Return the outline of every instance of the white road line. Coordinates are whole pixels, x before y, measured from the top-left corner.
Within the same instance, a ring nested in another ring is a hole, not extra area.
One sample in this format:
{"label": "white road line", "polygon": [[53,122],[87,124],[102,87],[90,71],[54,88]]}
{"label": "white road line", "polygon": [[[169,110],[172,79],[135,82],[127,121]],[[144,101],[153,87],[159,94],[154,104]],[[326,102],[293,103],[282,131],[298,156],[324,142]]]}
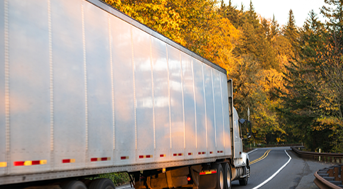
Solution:
{"label": "white road line", "polygon": [[259,149],[254,149],[254,150],[247,152],[247,154],[251,153]]}
{"label": "white road line", "polygon": [[278,170],[270,177],[262,183],[252,189],[257,189],[263,186],[264,185],[276,176],[286,165],[290,162],[292,158],[291,157],[286,151],[285,149],[285,152],[289,158],[289,160]]}

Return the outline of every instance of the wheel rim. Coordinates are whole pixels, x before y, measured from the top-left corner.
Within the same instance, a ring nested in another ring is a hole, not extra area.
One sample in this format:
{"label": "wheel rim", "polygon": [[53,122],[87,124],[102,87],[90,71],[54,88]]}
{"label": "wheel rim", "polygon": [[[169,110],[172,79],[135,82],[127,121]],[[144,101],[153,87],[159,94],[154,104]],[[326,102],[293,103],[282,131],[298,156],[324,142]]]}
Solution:
{"label": "wheel rim", "polygon": [[227,169],[227,185],[229,189],[231,186],[231,180],[230,175],[230,171],[231,170]]}
{"label": "wheel rim", "polygon": [[224,180],[223,173],[221,170],[220,175],[220,188],[223,189],[224,187]]}

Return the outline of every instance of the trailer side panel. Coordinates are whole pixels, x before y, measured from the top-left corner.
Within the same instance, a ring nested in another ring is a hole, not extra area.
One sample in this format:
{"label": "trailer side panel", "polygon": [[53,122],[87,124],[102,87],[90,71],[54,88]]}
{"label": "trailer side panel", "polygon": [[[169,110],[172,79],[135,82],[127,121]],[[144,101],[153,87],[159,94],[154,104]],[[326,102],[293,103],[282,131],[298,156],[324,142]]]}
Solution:
{"label": "trailer side panel", "polygon": [[0,85],[0,165],[6,165],[0,167],[0,184],[22,182],[20,176],[28,173],[42,175],[38,177],[30,176],[31,181],[76,176],[89,175],[112,171],[133,171],[195,164],[225,158],[231,154],[230,129],[228,118],[226,75],[223,69],[156,32],[97,0],[9,0],[1,0],[0,7],[5,12],[0,17],[0,60]]}

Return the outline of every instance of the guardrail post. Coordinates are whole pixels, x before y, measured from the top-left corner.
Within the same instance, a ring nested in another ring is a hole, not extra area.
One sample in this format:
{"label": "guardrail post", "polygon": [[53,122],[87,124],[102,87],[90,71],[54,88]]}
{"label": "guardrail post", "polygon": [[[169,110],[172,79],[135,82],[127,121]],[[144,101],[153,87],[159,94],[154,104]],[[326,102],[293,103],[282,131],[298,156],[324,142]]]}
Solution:
{"label": "guardrail post", "polygon": [[327,172],[329,175],[329,177],[333,177],[334,173],[333,175],[333,169],[329,169]]}
{"label": "guardrail post", "polygon": [[[321,148],[319,148],[319,153],[321,153]],[[319,161],[321,161],[321,156],[319,156]]]}
{"label": "guardrail post", "polygon": [[339,171],[339,167],[334,167],[334,173],[335,181],[339,181],[340,180],[338,176]]}

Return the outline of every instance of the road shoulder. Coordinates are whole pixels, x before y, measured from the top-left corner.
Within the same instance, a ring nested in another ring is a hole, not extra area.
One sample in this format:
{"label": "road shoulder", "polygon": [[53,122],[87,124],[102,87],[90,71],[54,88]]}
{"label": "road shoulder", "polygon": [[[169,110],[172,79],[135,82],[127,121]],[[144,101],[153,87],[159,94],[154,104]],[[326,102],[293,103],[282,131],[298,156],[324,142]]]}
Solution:
{"label": "road shoulder", "polygon": [[332,163],[328,163],[311,160],[308,160],[300,158],[291,150],[288,151],[292,158],[293,158],[300,161],[303,161],[303,165],[302,172],[300,172],[296,175],[299,176],[293,181],[298,181],[290,188],[299,189],[316,189],[318,188],[313,182],[315,178],[314,175],[314,173],[320,169],[334,165]]}

